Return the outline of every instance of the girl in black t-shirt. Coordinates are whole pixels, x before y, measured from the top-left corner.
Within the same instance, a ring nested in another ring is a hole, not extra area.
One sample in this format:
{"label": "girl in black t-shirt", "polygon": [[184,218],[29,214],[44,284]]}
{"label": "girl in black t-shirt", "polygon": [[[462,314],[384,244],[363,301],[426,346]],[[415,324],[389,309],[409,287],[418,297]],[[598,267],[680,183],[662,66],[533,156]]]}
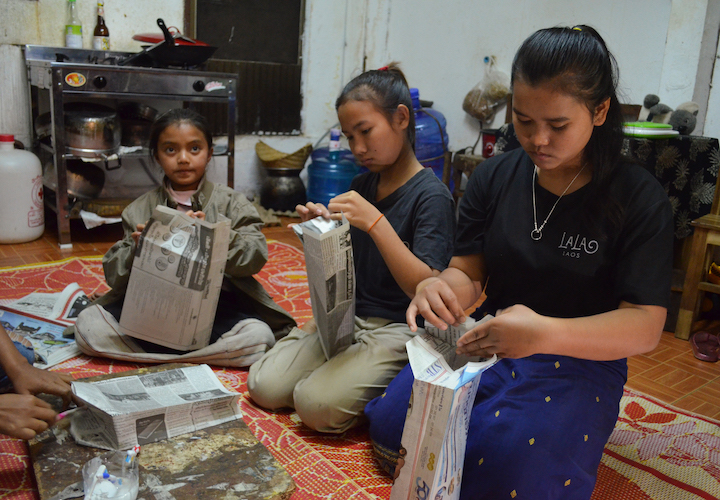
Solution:
{"label": "girl in black t-shirt", "polygon": [[312,203],[296,208],[303,220],[321,216],[338,220],[344,215],[350,223],[356,276],[356,306],[352,345],[327,360],[316,331],[295,329],[249,369],[248,387],[251,397],[261,406],[271,409],[293,407],[305,424],[318,431],[339,433],[363,422],[363,410],[368,401],[381,394],[387,385],[407,363],[406,342],[416,334],[404,321],[404,313],[419,281],[439,274],[451,258],[455,226],[454,205],[449,190],[433,173],[418,162],[413,149],[415,125],[411,96],[402,71],[392,66],[364,73],[350,82],[337,100],[336,107],[341,126],[355,157],[370,171],[354,179],[350,191],[331,199],[328,207]]}
{"label": "girl in black t-shirt", "polygon": [[[465,321],[464,310],[474,304],[486,286],[485,309],[496,317],[469,331],[457,342],[458,353],[488,357],[496,353],[501,360],[482,375],[469,426],[461,495],[462,499],[531,498],[589,499],[594,487],[599,461],[615,423],[627,373],[626,357],[650,351],[658,344],[663,329],[670,292],[672,252],[672,216],[669,202],[660,184],[641,167],[627,163],[621,158],[622,120],[616,93],[617,75],[614,59],[599,34],[588,26],[543,29],[530,36],[519,49],[512,66],[513,122],[522,149],[496,156],[480,165],[473,173],[461,203],[454,257],[445,271],[420,283],[407,313],[407,322],[414,330],[418,314],[440,329]],[[405,415],[402,403],[409,401],[413,373],[406,367],[382,395],[366,407],[375,446],[387,456],[398,453]]]}

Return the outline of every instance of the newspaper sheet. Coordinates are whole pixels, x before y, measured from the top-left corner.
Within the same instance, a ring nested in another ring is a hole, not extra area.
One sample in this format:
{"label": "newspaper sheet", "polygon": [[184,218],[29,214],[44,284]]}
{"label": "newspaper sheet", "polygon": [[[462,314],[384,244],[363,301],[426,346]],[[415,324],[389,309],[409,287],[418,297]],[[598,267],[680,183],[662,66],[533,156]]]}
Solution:
{"label": "newspaper sheet", "polygon": [[455,370],[463,366],[469,362],[476,362],[481,361],[481,357],[470,357],[456,353],[457,340],[461,337],[468,331],[495,316],[487,315],[478,321],[468,317],[465,322],[457,326],[449,325],[446,330],[442,330],[426,322],[424,328],[426,333],[434,337],[433,345],[434,349],[440,353],[451,368]]}
{"label": "newspaper sheet", "polygon": [[352,343],[354,335],[355,295],[355,274],[349,222],[343,216],[342,221],[332,221],[318,217],[292,227],[303,243],[313,315],[317,325],[322,347],[326,358],[330,359]]}
{"label": "newspaper sheet", "polygon": [[90,300],[77,283],[73,283],[66,286],[63,291],[56,293],[34,292],[7,305],[7,307],[16,311],[39,317],[56,321],[68,326],[74,324],[80,311],[89,305]]}
{"label": "newspaper sheet", "polygon": [[[426,333],[412,339],[406,344],[414,379],[412,393],[401,442],[406,452],[403,465],[391,491],[390,500],[425,498],[459,499],[470,414],[482,373],[497,361],[497,357],[475,362],[467,362],[454,354],[455,347],[430,334]],[[456,365],[462,363],[456,370],[448,362],[448,358]]]}
{"label": "newspaper sheet", "polygon": [[176,210],[162,206],[157,206],[140,237],[134,258],[127,291],[119,323],[121,331],[125,334],[171,348],[186,351],[199,349],[208,346],[221,288],[228,250],[230,221],[221,214],[219,222],[211,223],[192,218]]}
{"label": "newspaper sheet", "polygon": [[73,393],[87,404],[83,414],[74,416],[71,423],[71,432],[78,443],[108,449],[123,450],[213,426],[243,417],[240,407],[241,394],[227,390],[207,364],[145,374],[122,377],[95,382],[72,382]]}
{"label": "newspaper sheet", "polygon": [[47,368],[80,354],[80,351],[74,339],[64,338],[63,333],[65,326],[53,321],[12,310],[6,306],[0,306],[0,322],[12,340],[20,342],[26,346],[31,345],[35,354],[35,361],[34,366],[38,368]]}

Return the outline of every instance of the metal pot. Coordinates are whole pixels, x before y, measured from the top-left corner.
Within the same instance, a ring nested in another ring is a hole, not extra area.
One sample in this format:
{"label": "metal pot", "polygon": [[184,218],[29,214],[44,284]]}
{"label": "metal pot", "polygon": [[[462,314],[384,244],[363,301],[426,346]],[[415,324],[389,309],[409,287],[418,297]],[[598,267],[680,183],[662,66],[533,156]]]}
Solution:
{"label": "metal pot", "polygon": [[[66,160],[67,184],[67,191],[70,196],[77,199],[88,200],[97,198],[103,189],[105,180],[105,172],[95,164],[81,160]],[[44,184],[54,190],[57,190],[57,180],[54,167],[52,163],[48,163],[45,168],[44,179]]]}
{"label": "metal pot", "polygon": [[136,120],[124,119],[122,122],[122,130],[121,145],[130,147],[139,146],[145,148],[149,148],[149,140],[152,123],[145,120]]}
{"label": "metal pot", "polygon": [[275,168],[266,170],[268,175],[263,184],[261,191],[261,205],[266,208],[281,211],[293,211],[298,204],[304,205],[307,201],[306,190],[299,176],[302,169],[288,168]]}
{"label": "metal pot", "polygon": [[128,102],[123,102],[118,105],[118,111],[119,115],[122,120],[145,120],[151,123],[155,120],[158,115],[158,110],[148,105],[138,102],[126,101]]}
{"label": "metal pot", "polygon": [[112,109],[98,104],[87,102],[75,102],[66,104],[64,108],[65,134],[66,144],[68,151],[77,156],[90,157],[108,156],[117,152],[121,143],[121,125],[117,113]]}

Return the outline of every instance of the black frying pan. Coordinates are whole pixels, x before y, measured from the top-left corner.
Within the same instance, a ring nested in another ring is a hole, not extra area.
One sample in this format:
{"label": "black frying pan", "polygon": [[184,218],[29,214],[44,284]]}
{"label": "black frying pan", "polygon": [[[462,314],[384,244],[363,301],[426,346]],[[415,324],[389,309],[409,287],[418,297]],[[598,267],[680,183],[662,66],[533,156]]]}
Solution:
{"label": "black frying pan", "polygon": [[156,20],[164,35],[165,40],[145,48],[139,53],[119,62],[118,65],[168,67],[166,66],[189,67],[198,66],[210,58],[217,48],[206,44],[183,37],[183,41],[191,40],[192,43],[178,43],[165,25],[164,20],[160,18]]}

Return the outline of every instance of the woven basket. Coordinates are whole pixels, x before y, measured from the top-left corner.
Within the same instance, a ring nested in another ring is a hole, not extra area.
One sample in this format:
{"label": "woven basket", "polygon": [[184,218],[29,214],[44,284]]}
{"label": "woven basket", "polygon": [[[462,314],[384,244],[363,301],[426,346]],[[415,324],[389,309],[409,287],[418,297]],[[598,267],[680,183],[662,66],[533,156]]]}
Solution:
{"label": "woven basket", "polygon": [[308,144],[302,148],[292,153],[285,153],[277,150],[260,140],[255,144],[255,149],[258,156],[267,169],[302,169],[308,157],[312,151],[312,145]]}

